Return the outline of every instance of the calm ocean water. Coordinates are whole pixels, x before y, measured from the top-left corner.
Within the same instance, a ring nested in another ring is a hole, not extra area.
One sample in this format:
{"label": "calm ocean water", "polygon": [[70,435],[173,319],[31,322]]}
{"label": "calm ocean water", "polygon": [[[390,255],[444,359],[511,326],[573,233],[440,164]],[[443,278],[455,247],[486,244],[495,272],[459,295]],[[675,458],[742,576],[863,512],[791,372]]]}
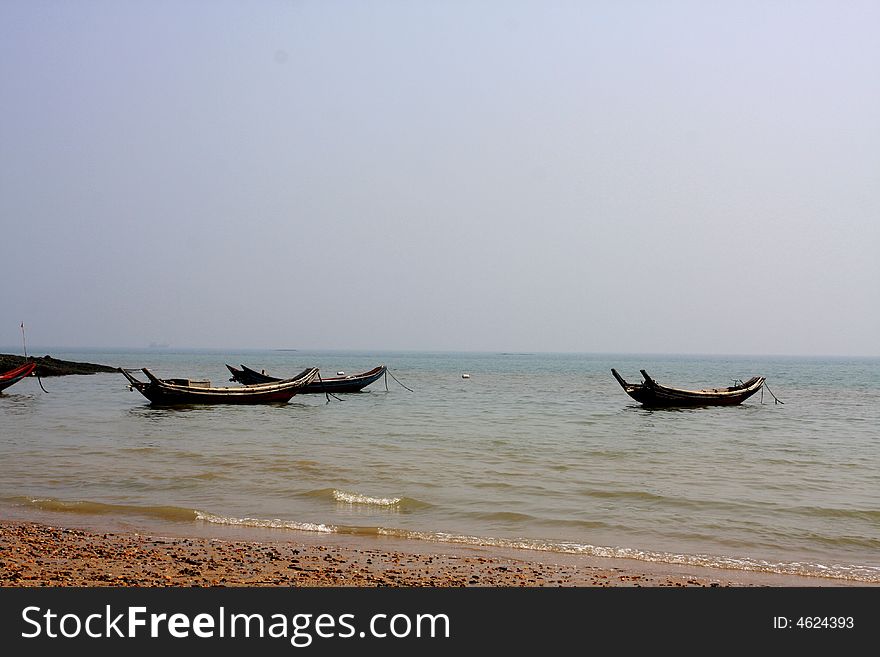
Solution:
{"label": "calm ocean water", "polygon": [[[295,539],[302,532],[376,534],[444,543],[486,545],[815,576],[880,584],[880,360],[555,354],[259,351],[43,351],[54,357],[128,367],[147,366],[161,377],[205,377],[217,385],[233,385],[223,363],[244,364],[286,377],[314,364],[327,376],[364,371],[384,362],[392,375],[359,392],[328,400],[324,395],[297,395],[287,405],[154,408],[117,373],[47,378],[22,381],[0,395],[0,504],[9,514],[40,510],[173,525],[273,527]],[[766,390],[737,407],[646,411],[629,398],[610,375],[613,366],[628,380],[639,382],[641,367],[662,383],[684,387],[712,387],[761,374],[781,404]]]}

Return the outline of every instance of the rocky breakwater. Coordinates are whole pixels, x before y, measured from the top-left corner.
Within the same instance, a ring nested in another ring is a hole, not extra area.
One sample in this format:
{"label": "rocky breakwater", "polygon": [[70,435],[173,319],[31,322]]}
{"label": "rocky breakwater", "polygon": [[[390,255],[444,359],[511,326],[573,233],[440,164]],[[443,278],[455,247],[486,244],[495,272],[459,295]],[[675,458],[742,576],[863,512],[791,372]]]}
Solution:
{"label": "rocky breakwater", "polygon": [[48,355],[37,357],[31,356],[27,357],[7,354],[0,354],[0,371],[6,371],[31,361],[37,363],[36,376],[45,377],[67,375],[76,375],[118,372],[118,368],[104,365],[82,362],[69,361],[56,359]]}

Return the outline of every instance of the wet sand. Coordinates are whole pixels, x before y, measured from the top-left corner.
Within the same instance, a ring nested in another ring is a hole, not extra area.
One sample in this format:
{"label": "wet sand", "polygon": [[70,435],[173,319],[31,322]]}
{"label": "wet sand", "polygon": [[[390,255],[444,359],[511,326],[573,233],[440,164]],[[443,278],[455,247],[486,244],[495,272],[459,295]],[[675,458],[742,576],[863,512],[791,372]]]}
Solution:
{"label": "wet sand", "polygon": [[103,532],[83,529],[65,521],[64,526],[19,520],[0,520],[0,586],[26,587],[103,586],[134,587],[188,586],[192,587],[648,587],[843,586],[848,584],[840,581],[645,563],[632,560],[593,559],[574,555],[536,554],[531,552],[387,542],[373,538],[340,540],[323,538],[303,540],[236,540],[206,536],[177,536],[164,533],[136,531]]}

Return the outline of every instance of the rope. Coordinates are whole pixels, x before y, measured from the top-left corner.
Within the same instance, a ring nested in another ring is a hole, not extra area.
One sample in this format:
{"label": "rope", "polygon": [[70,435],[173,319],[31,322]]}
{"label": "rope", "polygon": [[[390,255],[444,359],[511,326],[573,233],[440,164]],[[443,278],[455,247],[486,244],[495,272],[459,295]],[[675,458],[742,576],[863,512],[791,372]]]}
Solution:
{"label": "rope", "polygon": [[[413,390],[402,383],[388,370],[386,368],[386,374],[388,374],[399,384],[403,387],[411,392],[415,392]],[[386,380],[386,390],[387,388],[387,378]]]}
{"label": "rope", "polygon": [[332,396],[336,399],[340,401],[344,401],[334,394],[329,392],[325,385],[319,371],[318,375],[319,381],[323,390],[324,390],[326,398],[326,403],[330,404],[330,396]]}
{"label": "rope", "polygon": [[48,394],[49,392],[43,386],[41,380],[41,378],[37,375],[38,382],[41,388],[44,392]]}
{"label": "rope", "polygon": [[[784,405],[784,403],[775,396],[766,384],[766,381],[763,387],[762,388],[762,392],[763,388],[767,388],[767,390],[773,397],[775,401],[775,403]],[[763,396],[763,392],[762,393]]]}

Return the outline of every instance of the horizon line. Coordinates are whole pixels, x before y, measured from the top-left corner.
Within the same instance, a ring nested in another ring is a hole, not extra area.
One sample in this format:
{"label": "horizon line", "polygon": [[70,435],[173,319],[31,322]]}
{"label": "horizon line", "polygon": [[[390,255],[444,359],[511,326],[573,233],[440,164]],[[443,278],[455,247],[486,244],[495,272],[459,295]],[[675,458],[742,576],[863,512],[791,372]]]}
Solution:
{"label": "horizon line", "polygon": [[[700,352],[622,351],[618,350],[602,351],[542,350],[501,349],[497,350],[476,349],[374,348],[346,347],[243,347],[239,346],[213,347],[178,346],[163,344],[162,346],[78,346],[36,345],[28,349],[28,357],[39,357],[50,353],[38,355],[32,350],[43,351],[95,351],[174,352],[187,351],[220,352],[276,351],[285,352],[351,352],[400,353],[476,354],[519,355],[584,355],[607,356],[688,357],[787,358],[833,358],[856,359],[879,359],[880,355],[819,353],[814,354],[802,353]],[[10,345],[0,346],[0,354],[12,356],[24,356]]]}

